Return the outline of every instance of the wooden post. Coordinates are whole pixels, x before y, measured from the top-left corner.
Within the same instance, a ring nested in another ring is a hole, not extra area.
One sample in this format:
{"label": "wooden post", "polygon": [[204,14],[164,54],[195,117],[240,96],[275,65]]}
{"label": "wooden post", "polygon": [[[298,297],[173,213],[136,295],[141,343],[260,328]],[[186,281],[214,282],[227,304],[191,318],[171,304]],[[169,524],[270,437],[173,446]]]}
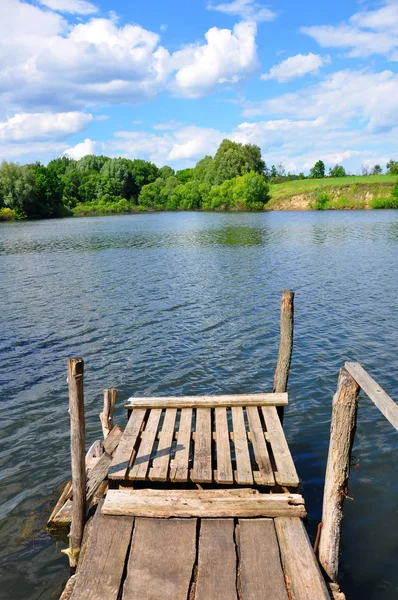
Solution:
{"label": "wooden post", "polygon": [[104,390],[104,407],[103,412],[100,413],[100,418],[103,432],[104,440],[113,428],[113,415],[116,402],[116,389],[113,388]]}
{"label": "wooden post", "polygon": [[70,565],[73,568],[77,566],[86,515],[86,476],[85,453],[85,428],[83,383],[84,363],[83,358],[70,358],[68,364],[69,407],[71,426],[71,455],[72,477],[73,496],[72,519],[69,540],[69,548],[68,553]]}
{"label": "wooden post", "polygon": [[[293,344],[294,310],[294,292],[289,290],[283,290],[282,297],[280,323],[280,341],[277,365],[274,377],[274,392],[286,392],[290,368]],[[281,420],[283,422],[284,407],[278,407],[278,413]]]}
{"label": "wooden post", "polygon": [[333,398],[333,406],[327,467],[325,481],[322,518],[323,526],[321,532],[319,547],[319,560],[326,573],[333,582],[337,582],[341,529],[343,514],[343,504],[348,492],[347,487],[350,467],[351,453],[356,427],[359,386],[344,367],[340,369],[337,390]]}

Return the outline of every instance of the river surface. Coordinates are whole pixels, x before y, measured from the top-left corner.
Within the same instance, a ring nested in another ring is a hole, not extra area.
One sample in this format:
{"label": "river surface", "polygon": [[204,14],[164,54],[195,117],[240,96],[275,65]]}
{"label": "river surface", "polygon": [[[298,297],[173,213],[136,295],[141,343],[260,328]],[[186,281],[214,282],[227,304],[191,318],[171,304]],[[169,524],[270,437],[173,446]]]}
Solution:
{"label": "river surface", "polygon": [[[286,432],[303,485],[309,516],[309,532],[313,539],[320,518],[323,483],[327,455],[332,396],[336,387],[338,370],[347,358],[361,362],[394,399],[398,401],[398,211],[333,212],[215,213],[171,213],[0,224],[0,599],[47,600],[58,597],[68,576],[67,558],[59,552],[66,544],[49,536],[43,529],[60,489],[70,472],[66,357],[80,354],[86,360],[85,385],[88,443],[102,436],[98,415],[102,407],[102,389],[114,386],[118,391],[117,421],[125,425],[123,401],[132,395],[202,394],[270,391],[277,356],[281,289],[296,290],[295,343],[289,387],[290,404],[285,414]],[[353,467],[343,529],[341,583],[348,600],[392,600],[398,598],[398,434],[369,400],[361,394]]]}

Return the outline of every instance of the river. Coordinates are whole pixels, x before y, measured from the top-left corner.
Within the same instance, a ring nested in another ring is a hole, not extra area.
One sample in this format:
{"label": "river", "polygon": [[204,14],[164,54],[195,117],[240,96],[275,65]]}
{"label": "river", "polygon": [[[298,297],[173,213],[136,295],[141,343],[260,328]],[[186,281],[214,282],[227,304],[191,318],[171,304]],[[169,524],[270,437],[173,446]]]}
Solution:
{"label": "river", "polygon": [[[283,287],[296,290],[295,341],[289,386],[290,404],[285,413],[285,430],[301,477],[309,515],[309,531],[313,537],[319,521],[328,444],[332,396],[336,388],[338,369],[348,359],[359,361],[397,402],[398,398],[398,211],[336,211],[332,212],[214,213],[164,213],[0,224],[0,430],[0,599],[47,600],[58,597],[68,576],[67,558],[59,552],[66,545],[50,537],[43,528],[56,498],[55,490],[69,477],[69,432],[66,357],[81,354],[86,362],[85,382],[88,442],[99,438],[103,388],[113,386],[119,390],[115,421],[125,424],[123,401],[131,395],[238,393],[271,390],[278,346],[280,298]],[[395,600],[398,595],[398,477],[398,434],[372,403],[361,393],[353,467],[343,529],[341,583],[348,600]]]}

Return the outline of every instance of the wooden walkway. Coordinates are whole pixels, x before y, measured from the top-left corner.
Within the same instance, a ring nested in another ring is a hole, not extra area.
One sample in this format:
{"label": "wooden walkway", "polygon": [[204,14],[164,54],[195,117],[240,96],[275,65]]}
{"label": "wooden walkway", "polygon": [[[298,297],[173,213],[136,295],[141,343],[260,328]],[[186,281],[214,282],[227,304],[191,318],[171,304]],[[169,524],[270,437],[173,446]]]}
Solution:
{"label": "wooden walkway", "polygon": [[306,516],[303,497],[296,492],[299,481],[275,406],[287,405],[287,394],[256,394],[251,395],[207,397],[132,399],[126,404],[131,416],[112,457],[107,455],[106,466],[110,488],[96,510],[87,544],[81,556],[73,584],[64,597],[73,600],[330,600],[330,595],[301,519]]}

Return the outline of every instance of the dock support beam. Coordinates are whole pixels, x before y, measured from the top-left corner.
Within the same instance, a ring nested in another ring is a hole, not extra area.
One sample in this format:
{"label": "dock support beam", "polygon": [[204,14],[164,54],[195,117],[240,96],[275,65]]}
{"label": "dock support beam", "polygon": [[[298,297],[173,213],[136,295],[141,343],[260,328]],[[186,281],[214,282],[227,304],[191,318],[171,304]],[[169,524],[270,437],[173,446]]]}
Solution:
{"label": "dock support beam", "polygon": [[333,398],[333,406],[330,437],[330,441],[324,491],[322,519],[323,525],[320,538],[319,549],[319,560],[326,573],[333,583],[337,581],[341,531],[344,501],[347,496],[348,491],[347,487],[350,467],[351,453],[356,428],[359,386],[345,368],[340,368],[337,390]]}
{"label": "dock support beam", "polygon": [[82,358],[70,358],[68,363],[69,407],[71,427],[71,457],[73,497],[72,520],[69,538],[69,549],[67,552],[69,558],[70,567],[75,568],[77,565],[83,533],[86,515],[86,477],[85,454],[85,426],[83,380],[84,366],[84,362]]}
{"label": "dock support beam", "polygon": [[[293,344],[294,314],[294,292],[290,290],[282,290],[282,296],[280,322],[280,341],[277,365],[274,377],[274,385],[273,392],[287,392],[287,387],[292,354]],[[278,413],[280,418],[283,423],[283,407],[278,407]]]}
{"label": "dock support beam", "polygon": [[100,413],[100,419],[102,427],[104,440],[113,428],[113,415],[116,402],[116,389],[113,388],[109,389],[104,389],[104,405],[103,412]]}

